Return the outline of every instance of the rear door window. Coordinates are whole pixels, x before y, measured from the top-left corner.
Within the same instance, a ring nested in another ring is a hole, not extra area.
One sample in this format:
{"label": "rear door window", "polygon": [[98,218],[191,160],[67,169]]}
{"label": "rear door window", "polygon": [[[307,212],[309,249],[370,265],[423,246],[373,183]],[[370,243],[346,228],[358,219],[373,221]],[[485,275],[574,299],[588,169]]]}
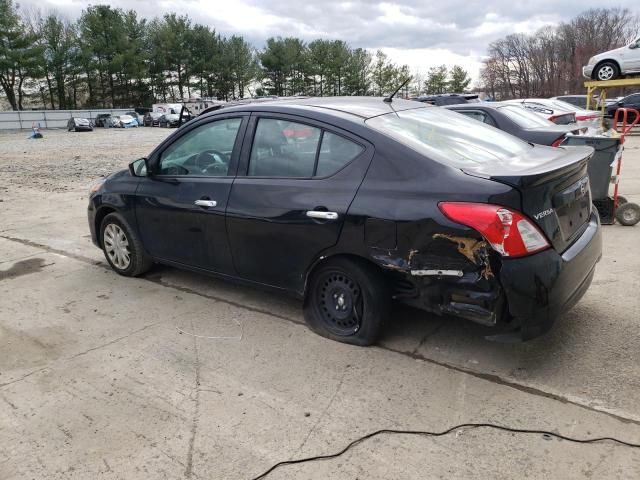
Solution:
{"label": "rear door window", "polygon": [[249,161],[248,176],[283,178],[302,178],[325,177],[333,175],[361,154],[365,150],[361,145],[340,135],[325,130],[321,128],[284,119],[260,118],[257,124]]}
{"label": "rear door window", "polygon": [[321,133],[322,129],[284,119],[259,118],[256,128],[249,163],[249,176],[272,177],[300,177],[307,178],[313,176]]}

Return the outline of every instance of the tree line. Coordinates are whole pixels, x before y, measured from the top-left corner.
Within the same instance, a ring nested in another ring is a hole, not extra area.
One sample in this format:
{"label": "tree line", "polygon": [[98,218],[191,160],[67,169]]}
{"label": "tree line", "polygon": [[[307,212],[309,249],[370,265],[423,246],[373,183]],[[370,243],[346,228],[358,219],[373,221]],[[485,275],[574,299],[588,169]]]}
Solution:
{"label": "tree line", "polygon": [[[210,27],[194,22],[188,17],[172,13],[150,20],[138,17],[135,11],[100,5],[88,6],[74,23],[55,13],[23,12],[10,0],[0,0],[0,85],[11,107],[16,110],[25,108],[27,96],[36,97],[45,108],[62,109],[89,107],[128,107],[146,105],[159,101],[176,101],[193,96],[230,100],[247,96],[275,95],[279,96],[302,95],[384,95],[392,92],[411,76],[408,65],[395,65],[381,50],[374,53],[362,48],[353,48],[344,41],[320,39],[309,42],[296,38],[269,38],[262,49],[257,50],[240,35],[223,36]],[[446,65],[430,72],[423,83],[419,74],[405,90],[403,94],[437,93],[448,88],[465,89],[470,82],[467,72],[457,66],[452,69],[452,83],[439,77]]]}
{"label": "tree line", "polygon": [[484,90],[496,99],[538,97],[547,97],[568,93],[584,92],[582,68],[593,55],[628,44],[632,39],[637,37],[639,29],[639,18],[625,8],[597,8],[581,13],[572,20],[554,27],[546,27],[533,34],[512,34],[491,43],[480,76]]}

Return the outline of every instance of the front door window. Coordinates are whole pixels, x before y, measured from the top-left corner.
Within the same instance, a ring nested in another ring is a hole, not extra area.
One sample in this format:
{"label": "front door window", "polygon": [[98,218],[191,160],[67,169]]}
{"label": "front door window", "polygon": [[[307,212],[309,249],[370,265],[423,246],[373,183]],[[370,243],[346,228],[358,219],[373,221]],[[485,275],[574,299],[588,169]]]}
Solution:
{"label": "front door window", "polygon": [[242,120],[238,118],[230,118],[212,122],[198,127],[184,135],[172,144],[161,154],[158,171],[158,175],[185,176],[227,176],[233,149]]}

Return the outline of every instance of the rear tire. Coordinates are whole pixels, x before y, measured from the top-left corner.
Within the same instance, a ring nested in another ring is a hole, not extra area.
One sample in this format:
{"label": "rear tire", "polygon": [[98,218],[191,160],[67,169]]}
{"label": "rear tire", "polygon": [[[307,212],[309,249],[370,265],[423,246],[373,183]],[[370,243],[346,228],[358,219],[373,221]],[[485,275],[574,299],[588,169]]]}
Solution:
{"label": "rear tire", "polygon": [[593,74],[594,79],[599,81],[603,81],[614,80],[620,76],[620,72],[619,68],[616,63],[609,61],[605,61],[597,66]]}
{"label": "rear tire", "polygon": [[131,277],[139,276],[149,270],[153,264],[152,258],[146,252],[139,238],[122,216],[117,213],[111,213],[106,215],[101,224],[100,233],[100,237],[102,248],[108,263],[115,272],[121,275]]}
{"label": "rear tire", "polygon": [[616,219],[621,225],[628,226],[632,226],[636,224],[640,221],[640,206],[634,203],[625,203],[617,208],[616,213]]}
{"label": "rear tire", "polygon": [[307,325],[315,332],[324,337],[341,342],[361,346],[367,346],[376,342],[380,335],[385,320],[389,313],[391,301],[389,292],[384,278],[376,268],[363,262],[342,258],[337,258],[328,261],[312,273],[304,303],[304,315]]}

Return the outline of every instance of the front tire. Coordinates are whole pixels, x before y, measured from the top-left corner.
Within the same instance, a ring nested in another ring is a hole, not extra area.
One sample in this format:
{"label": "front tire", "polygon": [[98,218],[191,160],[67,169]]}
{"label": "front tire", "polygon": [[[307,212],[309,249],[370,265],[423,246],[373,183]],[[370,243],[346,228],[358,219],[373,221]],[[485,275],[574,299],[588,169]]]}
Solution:
{"label": "front tire", "polygon": [[150,269],[153,263],[151,258],[146,252],[140,240],[134,231],[127,223],[122,216],[116,213],[110,213],[103,219],[100,230],[101,245],[107,261],[113,270],[117,273],[124,276],[133,277],[141,275]]}
{"label": "front tire", "polygon": [[607,81],[617,79],[620,75],[620,71],[616,63],[608,61],[606,61],[597,66],[594,72],[594,79],[600,81]]}
{"label": "front tire", "polygon": [[324,337],[341,342],[361,346],[367,346],[375,343],[381,333],[390,308],[390,295],[384,278],[376,268],[362,261],[356,261],[344,258],[337,258],[328,261],[313,272],[304,301],[304,315],[307,325],[315,332]]}

